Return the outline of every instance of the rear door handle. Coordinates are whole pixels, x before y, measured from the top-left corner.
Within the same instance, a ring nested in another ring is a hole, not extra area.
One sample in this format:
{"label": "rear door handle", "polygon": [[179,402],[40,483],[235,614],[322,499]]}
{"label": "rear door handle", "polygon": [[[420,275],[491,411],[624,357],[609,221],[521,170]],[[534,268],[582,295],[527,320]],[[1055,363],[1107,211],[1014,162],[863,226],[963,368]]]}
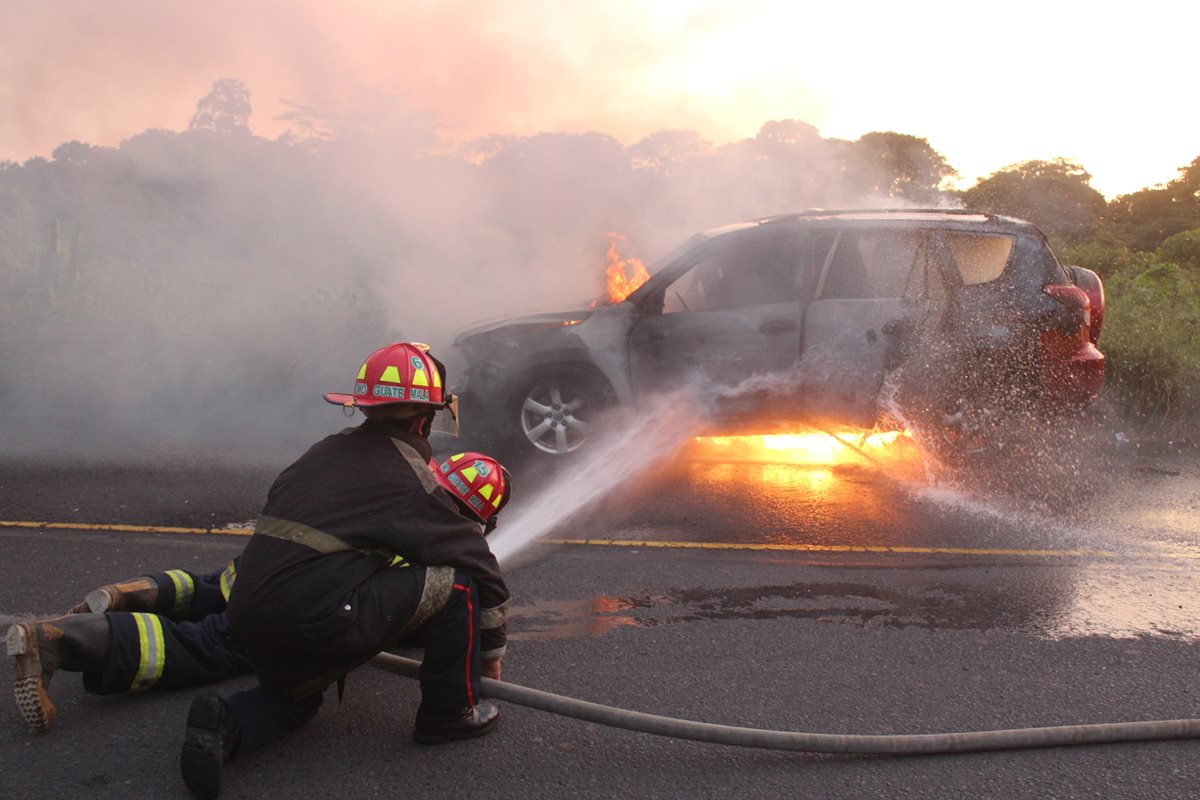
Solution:
{"label": "rear door handle", "polygon": [[771,319],[762,323],[759,328],[760,332],[767,335],[774,335],[796,331],[799,328],[797,322],[793,319]]}

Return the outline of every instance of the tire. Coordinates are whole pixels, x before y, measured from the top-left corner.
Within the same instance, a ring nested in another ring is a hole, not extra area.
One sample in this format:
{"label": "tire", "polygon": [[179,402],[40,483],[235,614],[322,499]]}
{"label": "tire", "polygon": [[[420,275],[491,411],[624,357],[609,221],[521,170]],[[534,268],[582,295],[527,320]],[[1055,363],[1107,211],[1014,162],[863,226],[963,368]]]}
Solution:
{"label": "tire", "polygon": [[567,367],[554,367],[541,372],[531,372],[518,384],[520,388],[512,395],[505,425],[512,430],[512,449],[521,457],[532,457],[543,461],[564,459],[579,453],[596,431],[595,425],[604,411],[614,405],[615,398],[611,389],[602,377],[585,368]]}

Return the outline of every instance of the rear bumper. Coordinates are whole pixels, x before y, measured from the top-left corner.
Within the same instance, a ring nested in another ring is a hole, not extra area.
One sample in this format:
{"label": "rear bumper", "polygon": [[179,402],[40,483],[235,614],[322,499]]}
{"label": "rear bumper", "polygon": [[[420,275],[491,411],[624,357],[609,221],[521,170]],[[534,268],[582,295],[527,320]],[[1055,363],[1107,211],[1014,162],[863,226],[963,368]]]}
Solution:
{"label": "rear bumper", "polygon": [[1081,408],[1094,400],[1103,384],[1106,360],[1104,355],[1093,343],[1089,342],[1068,353],[1051,351],[1045,354],[1042,371],[1043,395],[1050,403]]}

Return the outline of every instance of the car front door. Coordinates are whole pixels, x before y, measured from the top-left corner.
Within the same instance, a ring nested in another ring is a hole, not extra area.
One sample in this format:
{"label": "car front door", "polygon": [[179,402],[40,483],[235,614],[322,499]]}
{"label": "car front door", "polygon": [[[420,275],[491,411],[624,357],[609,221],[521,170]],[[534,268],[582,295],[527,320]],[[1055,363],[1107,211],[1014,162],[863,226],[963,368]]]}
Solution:
{"label": "car front door", "polygon": [[694,259],[673,270],[674,279],[646,302],[630,333],[631,375],[637,392],[666,391],[692,383],[703,387],[717,416],[751,414],[770,391],[746,386],[748,379],[793,368],[799,355],[803,320],[803,304],[812,272],[806,259],[805,239],[792,232],[767,235],[757,230],[754,236],[739,237],[730,242],[702,249]]}
{"label": "car front door", "polygon": [[803,351],[798,369],[804,407],[808,416],[825,421],[869,427],[876,423],[886,372],[897,360],[901,336],[945,294],[931,251],[936,246],[928,232],[912,228],[846,229],[821,231],[814,235],[814,265],[817,275],[814,298],[807,308],[804,322]]}

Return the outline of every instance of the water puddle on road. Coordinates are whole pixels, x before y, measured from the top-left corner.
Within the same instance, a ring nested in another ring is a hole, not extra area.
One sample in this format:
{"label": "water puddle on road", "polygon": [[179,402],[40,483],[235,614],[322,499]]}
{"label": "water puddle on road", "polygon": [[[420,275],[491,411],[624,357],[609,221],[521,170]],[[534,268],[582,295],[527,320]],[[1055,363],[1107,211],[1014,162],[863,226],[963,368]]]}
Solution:
{"label": "water puddle on road", "polygon": [[1196,579],[1191,570],[1162,570],[1130,580],[1123,569],[1105,566],[1047,568],[1049,573],[1027,574],[1022,568],[999,580],[933,581],[904,590],[851,582],[807,583],[731,588],[697,588],[644,591],[567,600],[544,601],[512,608],[509,635],[515,641],[539,641],[602,636],[622,628],[651,628],[667,625],[782,619],[853,625],[868,628],[917,628],[931,630],[1011,631],[1052,639],[1097,636],[1124,638],[1151,636],[1193,641],[1200,640],[1200,620],[1196,613]]}
{"label": "water puddle on road", "polygon": [[598,595],[587,599],[547,601],[513,608],[510,616],[513,639],[531,641],[569,638],[582,635],[599,636],[622,627],[655,627],[665,625],[736,620],[802,619],[870,626],[940,629],[991,629],[1020,625],[1020,619],[1030,612],[1019,605],[982,602],[964,595],[959,588],[945,585],[930,585],[911,593],[864,583],[835,582],[725,588],[695,588],[613,595]]}
{"label": "water puddle on road", "polygon": [[866,620],[894,613],[889,602],[870,598],[870,587],[849,590],[848,596],[857,595],[851,605],[839,605],[812,587],[797,584],[792,586],[756,587],[733,590],[673,590],[661,593],[644,593],[621,596],[598,595],[589,599],[574,601],[549,601],[514,608],[510,613],[511,639],[530,641],[570,638],[582,635],[599,636],[621,627],[646,627],[706,621],[792,618]]}

